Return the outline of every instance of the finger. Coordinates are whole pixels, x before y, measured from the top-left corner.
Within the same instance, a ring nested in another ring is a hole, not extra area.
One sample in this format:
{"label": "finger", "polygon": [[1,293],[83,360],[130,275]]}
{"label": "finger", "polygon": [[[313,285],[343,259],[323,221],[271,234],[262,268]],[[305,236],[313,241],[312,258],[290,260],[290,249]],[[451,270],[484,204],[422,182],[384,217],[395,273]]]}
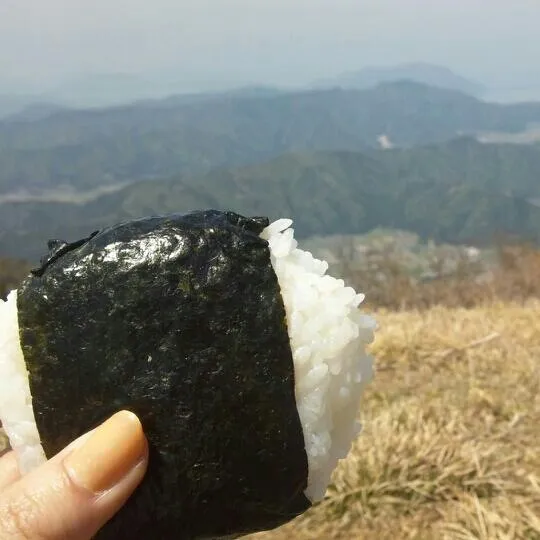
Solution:
{"label": "finger", "polygon": [[123,411],[114,415],[91,433],[84,436],[42,466],[6,489],[0,496],[0,538],[27,539],[63,538],[69,540],[89,540],[122,506],[141,481],[146,471],[148,456],[148,447],[139,420],[133,413]]}
{"label": "finger", "polygon": [[0,492],[20,478],[20,474],[16,457],[15,453],[12,451],[10,451],[4,455],[0,459]]}
{"label": "finger", "polygon": [[[21,478],[19,463],[15,451],[9,450],[0,457],[0,492],[13,483]],[[60,461],[68,455],[72,451],[83,443],[95,430],[91,430],[71,443],[49,461],[53,462]]]}

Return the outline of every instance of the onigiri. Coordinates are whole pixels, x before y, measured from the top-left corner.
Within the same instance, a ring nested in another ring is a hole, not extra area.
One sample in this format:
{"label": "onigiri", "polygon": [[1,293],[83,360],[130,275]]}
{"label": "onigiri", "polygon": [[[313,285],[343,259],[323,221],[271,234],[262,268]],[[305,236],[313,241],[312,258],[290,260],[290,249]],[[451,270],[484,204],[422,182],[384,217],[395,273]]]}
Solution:
{"label": "onigiri", "polygon": [[139,415],[149,441],[150,457],[146,478],[122,510],[102,529],[97,538],[228,538],[276,527],[299,515],[324,496],[337,461],[345,457],[360,429],[356,418],[361,395],[372,374],[372,361],[365,348],[373,339],[376,322],[359,308],[364,296],[327,273],[327,263],[298,248],[291,219],[248,218],[235,213],[211,210],[130,220],[102,230],[74,243],[50,241],[49,252],[27,279],[0,304],[0,418],[24,475],[61,450],[65,445],[118,410],[127,408]]}

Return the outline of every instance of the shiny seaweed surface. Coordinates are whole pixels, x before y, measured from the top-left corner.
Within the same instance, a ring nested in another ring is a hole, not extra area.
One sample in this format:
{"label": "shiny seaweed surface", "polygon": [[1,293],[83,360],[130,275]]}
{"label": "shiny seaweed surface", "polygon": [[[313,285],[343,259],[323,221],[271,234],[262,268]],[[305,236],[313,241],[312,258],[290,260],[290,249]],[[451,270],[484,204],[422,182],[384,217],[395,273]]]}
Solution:
{"label": "shiny seaweed surface", "polygon": [[49,457],[78,435],[121,408],[129,408],[140,416],[150,443],[150,468],[145,480],[129,503],[102,531],[98,538],[212,538],[274,527],[298,515],[310,505],[303,493],[306,486],[307,464],[302,431],[295,404],[293,364],[286,324],[285,312],[267,243],[258,236],[268,220],[245,218],[236,214],[211,211],[130,221],[97,233],[80,244],[55,243],[57,250],[43,260],[43,269],[24,282],[19,293],[19,315],[23,348],[28,364],[36,418]]}

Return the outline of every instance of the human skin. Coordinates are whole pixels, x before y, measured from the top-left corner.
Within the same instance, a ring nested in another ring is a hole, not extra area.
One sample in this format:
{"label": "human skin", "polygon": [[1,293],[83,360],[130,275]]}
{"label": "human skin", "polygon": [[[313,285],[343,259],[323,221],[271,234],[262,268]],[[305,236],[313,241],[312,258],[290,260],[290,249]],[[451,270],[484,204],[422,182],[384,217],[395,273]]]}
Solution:
{"label": "human skin", "polygon": [[96,428],[80,437],[37,469],[21,478],[19,473],[15,453],[9,452],[0,458],[0,538],[19,540],[43,540],[47,539],[88,540],[120,509],[144,477],[148,462],[148,445],[140,422],[136,415],[128,411],[120,411]]}

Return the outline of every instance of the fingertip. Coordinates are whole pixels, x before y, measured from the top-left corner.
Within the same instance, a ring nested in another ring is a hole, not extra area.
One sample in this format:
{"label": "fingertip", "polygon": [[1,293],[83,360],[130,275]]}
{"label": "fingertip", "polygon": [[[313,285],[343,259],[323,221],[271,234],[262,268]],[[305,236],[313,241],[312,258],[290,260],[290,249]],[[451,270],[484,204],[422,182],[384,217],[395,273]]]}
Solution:
{"label": "fingertip", "polygon": [[64,465],[74,484],[96,494],[112,489],[117,484],[140,462],[145,459],[148,451],[146,438],[143,431],[141,423],[136,415],[129,411],[120,411],[109,418],[95,429],[94,433],[79,447],[64,459]]}
{"label": "fingertip", "polygon": [[0,459],[0,482],[6,482],[6,489],[0,490],[0,538],[6,538],[9,531],[19,531],[19,537],[43,537],[43,531],[47,531],[47,537],[74,539],[93,536],[126,502],[144,478],[148,466],[149,446],[141,422],[136,414],[128,410],[121,410],[97,427],[79,437],[42,466],[21,478],[15,453],[11,452]]}

